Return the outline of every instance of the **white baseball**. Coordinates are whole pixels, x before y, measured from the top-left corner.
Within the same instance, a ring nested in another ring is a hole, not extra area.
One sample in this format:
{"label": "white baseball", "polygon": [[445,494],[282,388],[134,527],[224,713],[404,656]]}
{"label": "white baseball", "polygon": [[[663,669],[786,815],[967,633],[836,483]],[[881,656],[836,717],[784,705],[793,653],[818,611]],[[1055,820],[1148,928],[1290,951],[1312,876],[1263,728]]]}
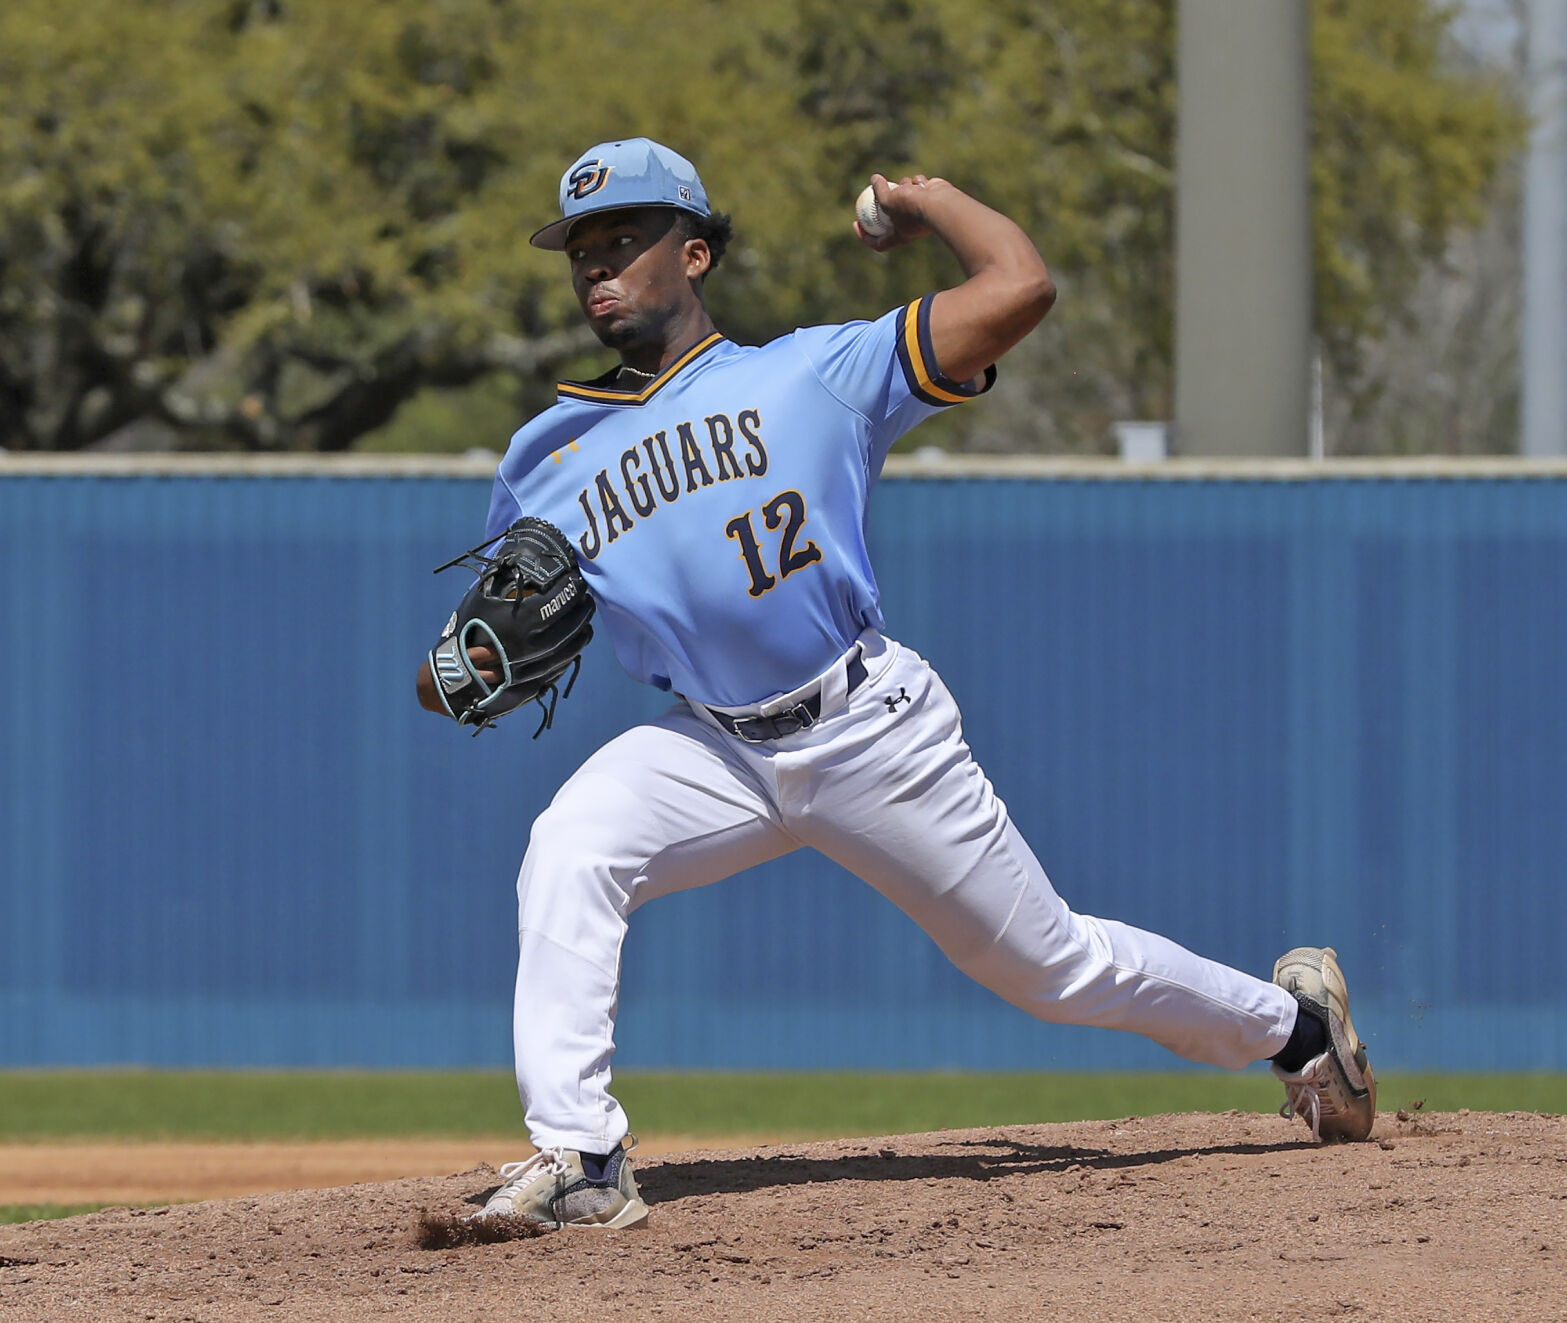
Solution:
{"label": "white baseball", "polygon": [[856,204],[856,214],[859,224],[866,235],[873,238],[885,237],[893,232],[893,226],[881,209],[876,200],[873,187],[867,186],[858,197]]}

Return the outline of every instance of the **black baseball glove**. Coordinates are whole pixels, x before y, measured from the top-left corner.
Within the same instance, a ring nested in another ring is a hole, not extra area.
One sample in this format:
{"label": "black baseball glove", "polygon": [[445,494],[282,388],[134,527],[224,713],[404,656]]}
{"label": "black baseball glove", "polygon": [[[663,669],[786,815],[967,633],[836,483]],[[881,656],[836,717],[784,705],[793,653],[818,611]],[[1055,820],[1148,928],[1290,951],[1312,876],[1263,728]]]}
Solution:
{"label": "black baseball glove", "polygon": [[[428,659],[438,694],[447,712],[461,725],[475,725],[475,736],[499,717],[528,702],[539,702],[544,714],[534,738],[552,723],[557,697],[568,695],[580,669],[580,654],[592,637],[591,620],[596,607],[578,567],[574,549],[561,531],[543,519],[525,516],[512,524],[491,556],[480,555],[477,548],[438,568],[437,573],[462,564],[479,576],[456,608]],[[467,650],[486,646],[496,654],[503,681],[495,687],[481,677]],[[569,668],[572,672],[563,692],[556,685]]]}

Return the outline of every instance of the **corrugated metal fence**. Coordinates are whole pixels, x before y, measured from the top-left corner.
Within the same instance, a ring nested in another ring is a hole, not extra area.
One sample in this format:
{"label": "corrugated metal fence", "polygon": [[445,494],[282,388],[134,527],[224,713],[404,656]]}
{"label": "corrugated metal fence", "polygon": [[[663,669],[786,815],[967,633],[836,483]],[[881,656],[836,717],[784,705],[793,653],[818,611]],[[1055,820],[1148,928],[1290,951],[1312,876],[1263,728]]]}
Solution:
{"label": "corrugated metal fence", "polygon": [[[963,704],[970,743],[1064,895],[1079,909],[1134,922],[1264,975],[1277,951],[1300,941],[1336,943],[1356,991],[1357,1019],[1383,1064],[1446,1068],[1567,1068],[1567,983],[1559,973],[1567,911],[1567,472],[1534,467],[1456,478],[1448,469],[1236,468],[1215,471],[997,467],[1001,475],[889,477],[872,506],[873,544],[893,632],[931,657]],[[245,473],[198,465],[157,475],[27,467],[0,465],[0,565],[9,678],[0,707],[0,1063],[464,1064],[508,1061],[514,876],[531,818],[575,765],[609,735],[663,706],[596,645],[554,731],[532,744],[526,716],[476,740],[416,708],[412,672],[463,581],[428,571],[477,537],[489,488],[482,467]],[[1167,1067],[1175,1060],[1140,1039],[1036,1024],[953,972],[921,933],[861,883],[803,852],[720,886],[662,901],[639,913],[626,949],[619,1060],[644,1066]]]}

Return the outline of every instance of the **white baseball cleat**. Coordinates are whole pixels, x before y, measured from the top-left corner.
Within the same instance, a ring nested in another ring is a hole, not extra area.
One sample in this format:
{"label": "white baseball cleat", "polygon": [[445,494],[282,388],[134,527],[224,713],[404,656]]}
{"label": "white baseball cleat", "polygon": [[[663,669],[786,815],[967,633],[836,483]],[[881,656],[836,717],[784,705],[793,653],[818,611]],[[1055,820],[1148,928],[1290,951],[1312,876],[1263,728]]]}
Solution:
{"label": "white baseball cleat", "polygon": [[1365,1051],[1350,1018],[1346,985],[1333,948],[1298,947],[1281,956],[1274,966],[1273,982],[1295,995],[1303,1014],[1311,1014],[1325,1025],[1329,1047],[1294,1073],[1273,1065],[1274,1072],[1286,1086],[1286,1100],[1279,1112],[1282,1117],[1302,1116],[1319,1142],[1360,1141],[1369,1138],[1376,1113],[1376,1082]]}
{"label": "white baseball cleat", "polygon": [[648,1217],[650,1211],[639,1195],[629,1160],[631,1148],[620,1147],[606,1160],[603,1180],[595,1180],[586,1175],[579,1152],[561,1148],[545,1149],[523,1162],[507,1163],[500,1168],[501,1184],[491,1196],[483,1209],[466,1220],[500,1217],[521,1217],[552,1231],[571,1224],[615,1230],[638,1225]]}

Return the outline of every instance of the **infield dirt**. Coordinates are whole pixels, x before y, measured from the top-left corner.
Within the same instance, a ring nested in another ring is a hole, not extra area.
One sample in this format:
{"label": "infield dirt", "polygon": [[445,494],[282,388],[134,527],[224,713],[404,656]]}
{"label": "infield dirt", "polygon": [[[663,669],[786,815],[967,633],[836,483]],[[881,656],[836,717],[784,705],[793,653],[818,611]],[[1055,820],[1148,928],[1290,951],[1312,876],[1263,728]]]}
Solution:
{"label": "infield dirt", "polygon": [[224,1323],[234,1320],[504,1319],[560,1316],[755,1320],[1049,1318],[1078,1320],[1295,1319],[1559,1319],[1567,1315],[1567,1121],[1531,1113],[1381,1116],[1373,1143],[1318,1149],[1296,1123],[1249,1114],[1189,1115],[970,1131],[648,1157],[637,1170],[653,1214],[646,1227],[620,1232],[570,1230],[512,1243],[433,1252],[417,1248],[413,1232],[421,1209],[464,1210],[496,1183],[492,1170],[284,1193],[0,1227],[0,1317],[45,1321]]}
{"label": "infield dirt", "polygon": [[[383,1181],[412,1176],[435,1176],[526,1157],[533,1149],[516,1138],[312,1140],[308,1141],[113,1141],[29,1142],[0,1144],[0,1205],[66,1205],[149,1204],[230,1198],[265,1193]],[[649,1156],[715,1147],[715,1143],[670,1136],[642,1149]],[[726,1147],[751,1141],[740,1137]]]}

